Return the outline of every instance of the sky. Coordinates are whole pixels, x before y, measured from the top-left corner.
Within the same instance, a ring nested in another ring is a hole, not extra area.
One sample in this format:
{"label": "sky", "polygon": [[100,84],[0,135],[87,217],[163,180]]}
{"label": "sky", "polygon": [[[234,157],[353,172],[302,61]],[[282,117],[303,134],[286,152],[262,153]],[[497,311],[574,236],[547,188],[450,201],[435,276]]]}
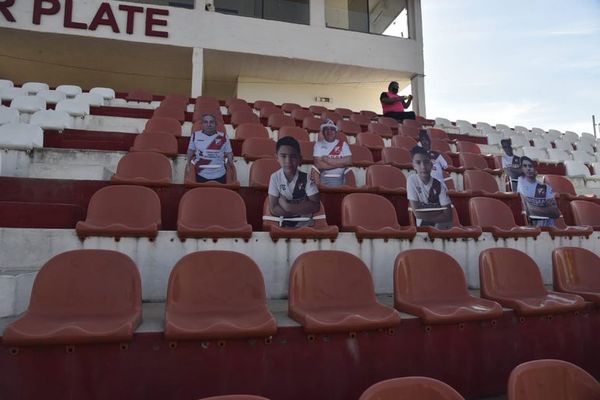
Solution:
{"label": "sky", "polygon": [[596,122],[600,123],[600,0],[506,0],[502,1],[482,0],[421,0],[424,46],[426,107],[428,117],[444,117],[451,120],[464,119],[474,123],[480,121],[541,128],[593,133],[591,115],[596,114]]}

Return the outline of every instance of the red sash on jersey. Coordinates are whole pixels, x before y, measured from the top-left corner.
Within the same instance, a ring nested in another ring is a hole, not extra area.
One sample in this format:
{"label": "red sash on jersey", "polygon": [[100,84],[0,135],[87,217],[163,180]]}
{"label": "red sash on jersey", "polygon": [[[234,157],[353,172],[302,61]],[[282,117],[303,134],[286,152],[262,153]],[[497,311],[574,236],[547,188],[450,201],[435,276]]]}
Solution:
{"label": "red sash on jersey", "polygon": [[328,155],[331,156],[338,156],[341,154],[343,147],[344,141],[338,139],[338,143],[334,146]]}
{"label": "red sash on jersey", "polygon": [[[224,146],[226,142],[226,138],[224,134],[216,133],[211,143],[207,146],[206,150],[220,150]],[[202,166],[211,164],[212,161],[213,160],[201,157],[199,158],[195,158],[191,161],[195,168],[196,174],[199,174],[202,169],[201,165]],[[195,140],[195,133],[193,133],[191,139],[192,141]]]}
{"label": "red sash on jersey", "polygon": [[224,146],[226,142],[226,138],[225,135],[216,133],[218,134],[215,134],[215,137],[211,143],[207,148],[207,150],[219,150]]}

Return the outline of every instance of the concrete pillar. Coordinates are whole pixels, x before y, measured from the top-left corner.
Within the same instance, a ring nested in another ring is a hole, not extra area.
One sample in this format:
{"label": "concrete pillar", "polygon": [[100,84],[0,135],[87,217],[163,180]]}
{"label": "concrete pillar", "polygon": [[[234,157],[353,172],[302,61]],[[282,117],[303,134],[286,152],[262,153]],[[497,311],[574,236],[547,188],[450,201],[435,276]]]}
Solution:
{"label": "concrete pillar", "polygon": [[310,0],[309,6],[310,12],[310,25],[317,27],[326,27],[325,20],[325,0]]}
{"label": "concrete pillar", "polygon": [[191,97],[197,97],[202,95],[203,81],[203,48],[196,47],[193,49],[192,62],[193,66],[192,71],[192,78]]}
{"label": "concrete pillar", "polygon": [[413,110],[416,114],[421,116],[426,117],[425,95],[424,84],[424,75],[415,75],[411,80],[411,86],[413,98],[412,106]]}

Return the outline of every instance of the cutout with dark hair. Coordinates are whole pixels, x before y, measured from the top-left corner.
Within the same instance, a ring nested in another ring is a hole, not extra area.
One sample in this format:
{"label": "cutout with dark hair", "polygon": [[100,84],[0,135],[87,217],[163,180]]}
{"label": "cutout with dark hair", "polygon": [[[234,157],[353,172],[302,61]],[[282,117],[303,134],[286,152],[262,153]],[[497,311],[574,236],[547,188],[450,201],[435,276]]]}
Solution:
{"label": "cutout with dark hair", "polygon": [[419,154],[425,155],[425,156],[429,157],[429,153],[424,148],[419,146],[416,146],[412,148],[410,152],[411,156],[411,160],[415,156]]}
{"label": "cutout with dark hair", "polygon": [[537,168],[537,163],[533,160],[530,158],[526,156],[522,156],[520,159],[521,161],[521,165],[522,165],[524,161],[529,161],[535,169],[536,166]]}
{"label": "cutout with dark hair", "polygon": [[299,155],[301,155],[301,151],[299,143],[294,137],[288,136],[286,136],[279,139],[276,144],[276,152],[278,152],[281,146],[289,146],[293,148],[298,154]]}

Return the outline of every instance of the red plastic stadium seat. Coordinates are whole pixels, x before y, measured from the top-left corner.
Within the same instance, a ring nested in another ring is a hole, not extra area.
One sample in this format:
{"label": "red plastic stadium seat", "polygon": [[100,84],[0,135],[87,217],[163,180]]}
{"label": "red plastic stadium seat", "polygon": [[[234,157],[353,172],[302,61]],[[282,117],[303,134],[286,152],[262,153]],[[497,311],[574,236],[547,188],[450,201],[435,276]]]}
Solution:
{"label": "red plastic stadium seat", "polygon": [[271,114],[268,118],[268,125],[271,129],[275,130],[279,130],[283,127],[296,127],[296,124],[294,118],[290,116],[282,114]]}
{"label": "red plastic stadium seat", "polygon": [[245,203],[238,193],[228,189],[210,187],[191,189],[183,195],[179,203],[177,227],[180,238],[240,238],[249,239],[252,234],[252,226],[247,223]]}
{"label": "red plastic stadium seat", "polygon": [[153,118],[171,118],[176,120],[182,123],[185,121],[185,108],[178,105],[172,106],[167,105],[165,106],[162,105],[153,111]]}
{"label": "red plastic stadium seat", "polygon": [[261,124],[259,123],[241,123],[235,130],[235,139],[241,140],[245,140],[252,137],[267,138],[268,140],[269,136],[267,129]]}
{"label": "red plastic stadium seat", "polygon": [[552,238],[559,237],[567,237],[582,236],[589,237],[594,231],[593,227],[589,226],[567,226],[562,215],[555,220],[554,226],[546,227],[541,227],[542,232],[548,232]]}
{"label": "red plastic stadium seat", "polygon": [[591,251],[580,247],[562,247],[554,250],[552,254],[553,268],[553,282],[555,291],[576,294],[591,302],[600,303],[600,257]]}
{"label": "red plastic stadium seat", "polygon": [[400,316],[398,312],[377,302],[370,272],[363,262],[357,257],[346,252],[321,250],[306,252],[297,257],[291,269],[289,281],[289,316],[300,323],[307,333],[353,332],[395,327],[400,323]]}
{"label": "red plastic stadium seat", "polygon": [[356,144],[349,144],[349,147],[352,154],[352,162],[354,166],[360,166],[365,167],[373,164],[373,156],[370,150],[363,146]]}
{"label": "red plastic stadium seat", "polygon": [[391,147],[387,147],[382,149],[381,154],[381,163],[386,164],[392,165],[394,167],[405,169],[412,169],[412,160],[409,151],[403,148]]}
{"label": "red plastic stadium seat", "polygon": [[283,111],[279,108],[278,107],[273,105],[274,106],[266,106],[260,109],[260,110],[259,114],[260,118],[267,118],[267,119],[272,115],[283,115]]}
{"label": "red plastic stadium seat", "polygon": [[379,115],[375,112],[367,110],[361,110],[359,113],[359,114],[368,118],[371,120],[376,119],[378,116]]}
{"label": "red plastic stadium seat", "polygon": [[357,135],[356,139],[358,145],[364,146],[370,150],[380,150],[384,148],[384,142],[381,136],[372,133],[362,132]]}
{"label": "red plastic stadium seat", "polygon": [[514,368],[509,377],[508,386],[508,400],[562,400],[566,399],[589,400],[600,399],[600,383],[591,375],[581,368],[566,361],[545,359],[526,362]]}
{"label": "red plastic stadium seat", "polygon": [[241,394],[239,395],[233,395],[215,396],[199,399],[200,400],[270,400],[268,399],[260,396],[248,395]]}
{"label": "red plastic stadium seat", "polygon": [[239,111],[231,115],[231,124],[235,127],[243,123],[260,123],[259,117],[251,111],[250,112],[246,111]]}
{"label": "red plastic stadium seat", "polygon": [[358,114],[354,114],[350,117],[350,121],[351,121],[360,125],[364,132],[367,128],[371,122],[372,122],[370,117],[364,115]]}
{"label": "red plastic stadium seat", "polygon": [[565,198],[569,200],[580,200],[594,198],[594,195],[578,195],[575,190],[574,186],[570,179],[564,176],[556,175],[544,175],[544,183],[548,184],[552,188],[554,192]]}
{"label": "red plastic stadium seat", "polygon": [[228,112],[230,115],[237,112],[252,112],[252,109],[245,101],[242,100],[231,103],[228,107]]}
{"label": "red plastic stadium seat", "polygon": [[403,126],[400,131],[402,135],[408,137],[412,138],[416,141],[420,140],[419,139],[419,134],[421,130],[419,128]]}
{"label": "red plastic stadium seat", "polygon": [[170,134],[174,136],[181,136],[181,132],[182,128],[180,123],[177,119],[165,117],[151,117],[147,122],[143,131],[143,133],[159,133]]}
{"label": "red plastic stadium seat", "polygon": [[392,129],[388,126],[380,123],[375,122],[371,122],[368,126],[368,132],[378,135],[385,138],[391,138],[393,135]]}
{"label": "red plastic stadium seat", "polygon": [[339,121],[343,120],[343,116],[340,114],[336,112],[332,111],[327,111],[323,113],[321,118],[325,120],[330,119],[328,120],[332,120],[336,125]]}
{"label": "red plastic stadium seat", "polygon": [[353,111],[347,108],[336,108],[334,111],[340,115],[344,118],[348,118],[349,119],[354,113]]}
{"label": "red plastic stadium seat", "polygon": [[351,121],[343,120],[339,120],[336,125],[337,125],[338,129],[346,135],[355,136],[362,132],[362,128],[361,127],[358,123]]}
{"label": "red plastic stadium seat", "polygon": [[325,107],[316,105],[312,105],[310,106],[309,107],[309,111],[314,115],[321,115],[327,111],[329,110]]}
{"label": "red plastic stadium seat", "polygon": [[97,236],[126,237],[144,237],[155,238],[161,226],[161,207],[159,197],[153,190],[143,186],[123,185],[105,187],[94,193],[89,202],[87,216],[85,221],[80,221],[75,225],[78,237]]}
{"label": "red plastic stadium seat", "polygon": [[600,205],[590,201],[582,200],[575,200],[570,202],[570,205],[572,212],[575,224],[582,226],[591,226],[595,231],[600,229]]}
{"label": "red plastic stadium seat", "polygon": [[236,190],[240,188],[240,183],[237,177],[237,171],[234,163],[233,167],[226,167],[226,182],[222,183],[217,181],[198,182],[196,178],[196,172],[194,168],[187,169],[187,173],[184,178],[184,185],[186,188],[203,187],[214,187],[225,188],[229,189]]}
{"label": "red plastic stadium seat", "polygon": [[483,194],[488,195],[492,195],[498,198],[516,198],[519,194],[512,192],[503,192],[499,191],[498,183],[492,175],[482,170],[467,170],[463,172],[464,191],[471,192],[471,195],[479,195]]}
{"label": "red plastic stadium seat", "polygon": [[481,152],[480,148],[476,143],[468,141],[463,141],[459,140],[456,142],[457,150],[460,153],[466,153],[481,154]]}
{"label": "red plastic stadium seat", "polygon": [[417,142],[414,138],[406,136],[396,135],[392,138],[392,147],[402,148],[408,151],[411,151],[416,145],[417,147]]}
{"label": "red plastic stadium seat", "polygon": [[183,107],[184,109],[189,103],[190,98],[187,95],[179,93],[172,93],[165,96],[165,98],[161,101],[161,105],[165,104],[170,105],[178,105]]}
{"label": "red plastic stadium seat", "polygon": [[585,307],[585,301],[579,296],[565,293],[551,292],[546,290],[543,284],[541,273],[533,259],[525,253],[515,249],[507,248],[491,248],[481,252],[479,261],[481,296],[499,302],[502,306],[514,309],[517,314],[522,316],[545,315],[580,310]]}
{"label": "red plastic stadium seat", "polygon": [[417,399],[422,400],[465,400],[458,392],[448,385],[436,379],[425,377],[403,377],[401,378],[396,378],[383,381],[377,383],[368,388],[361,396],[358,400],[413,400]]}
{"label": "red plastic stadium seat", "polygon": [[111,179],[111,183],[126,184],[134,184],[146,186],[169,186],[172,182],[172,169],[170,161],[167,157],[159,153],[147,152],[133,152],[125,155],[120,159],[115,173]]}
{"label": "red plastic stadium seat", "polygon": [[403,128],[411,128],[420,130],[423,129],[423,125],[422,121],[419,120],[405,119],[402,123]]}
{"label": "red plastic stadium seat", "polygon": [[255,161],[251,164],[249,172],[249,186],[254,188],[266,190],[268,189],[270,178],[272,174],[281,168],[281,167],[278,161],[272,158],[263,158]]}
{"label": "red plastic stadium seat", "polygon": [[320,132],[320,127],[324,122],[324,120],[322,119],[311,116],[312,117],[305,117],[302,122],[302,127],[308,131],[310,133],[316,133]]}
{"label": "red plastic stadium seat", "polygon": [[522,237],[537,237],[540,233],[540,229],[536,227],[517,226],[515,222],[513,214],[509,207],[505,203],[498,199],[483,197],[476,197],[469,200],[469,211],[472,224],[481,227],[484,232],[491,232],[495,238]]}
{"label": "red plastic stadium seat", "polygon": [[446,141],[435,139],[431,139],[431,150],[441,153],[448,153],[452,152],[452,150],[448,142]]}
{"label": "red plastic stadium seat", "polygon": [[236,98],[230,98],[225,101],[225,105],[228,107],[229,107],[235,104],[239,104],[248,105],[248,104],[244,99]]}
{"label": "red plastic stadium seat", "polygon": [[219,100],[218,98],[211,96],[198,96],[195,101],[195,106],[210,106],[215,107],[218,109],[220,105]]}
{"label": "red plastic stadium seat", "polygon": [[276,150],[276,142],[268,138],[251,137],[243,141],[241,152],[246,161],[251,161],[256,160],[262,158],[275,158]]}
{"label": "red plastic stadium seat", "polygon": [[305,118],[310,117],[312,118],[314,115],[308,110],[302,108],[292,109],[291,115],[294,119],[294,120],[298,122],[302,122]]}
{"label": "red plastic stadium seat", "polygon": [[358,239],[373,238],[414,238],[416,231],[416,227],[401,227],[398,222],[395,209],[391,202],[383,196],[367,193],[351,193],[344,197],[342,201],[342,228],[346,231],[355,232]]}
{"label": "red plastic stadium seat", "polygon": [[231,251],[198,251],[185,256],[178,261],[171,272],[168,284],[165,319],[165,339],[170,340],[196,340],[265,337],[274,335],[277,330],[276,320],[267,307],[265,285],[261,272],[255,262],[244,254]]}
{"label": "red plastic stadium seat", "polygon": [[151,133],[143,133],[145,134],[136,135],[133,146],[130,149],[131,152],[157,152],[169,157],[175,157],[178,153],[178,143],[174,136],[169,134]]}
{"label": "red plastic stadium seat", "polygon": [[490,169],[485,159],[482,155],[473,153],[468,153],[460,152],[459,155],[459,159],[461,166],[465,169],[476,169],[483,170],[491,174],[500,176],[503,173],[501,169]]}
{"label": "red plastic stadium seat", "polygon": [[309,227],[304,227],[292,228],[280,227],[276,217],[271,214],[268,198],[265,201],[263,209],[263,230],[270,232],[270,235],[273,240],[294,238],[305,239],[333,239],[337,238],[339,231],[337,226],[331,226],[327,224],[324,208],[322,202],[319,211],[313,215],[314,225]]}
{"label": "red plastic stadium seat", "polygon": [[303,164],[313,164],[314,162],[313,152],[315,143],[313,142],[308,141],[304,140],[300,140],[299,142],[301,151],[302,163]]}
{"label": "red plastic stadium seat", "polygon": [[[456,210],[453,205],[452,208],[453,226],[448,229],[441,229],[431,226],[425,226],[417,227],[417,232],[426,232],[431,240],[438,238],[441,239],[474,238],[479,238],[482,234],[482,229],[478,226],[463,226],[460,221]],[[415,216],[413,210],[409,208],[409,220],[411,225],[416,226]]]}
{"label": "red plastic stadium seat", "polygon": [[261,110],[266,107],[274,107],[275,105],[273,102],[264,100],[258,100],[253,103],[253,105],[254,109],[259,110]]}
{"label": "red plastic stadium seat", "polygon": [[136,90],[129,92],[126,98],[127,101],[146,102],[152,102],[153,98],[153,95],[149,92],[142,90]]}
{"label": "red plastic stadium seat", "polygon": [[28,309],[20,318],[8,325],[3,334],[3,343],[12,346],[99,343],[131,341],[135,330],[142,320],[141,289],[141,278],[135,263],[126,255],[115,251],[105,250],[75,250],[59,254],[47,261],[37,274],[31,293]]}
{"label": "red plastic stadium seat", "polygon": [[382,116],[377,118],[378,123],[385,125],[389,127],[393,130],[398,128],[398,122],[396,119]]}
{"label": "red plastic stadium seat", "polygon": [[394,270],[394,303],[397,310],[415,315],[422,319],[425,324],[441,324],[500,318],[502,314],[502,307],[495,302],[471,296],[468,291],[464,272],[454,258],[443,252],[436,250],[415,249],[402,252],[396,258]]}
{"label": "red plastic stadium seat", "polygon": [[[306,141],[310,141],[309,135],[305,129],[295,126],[283,126],[278,132],[278,139],[288,136],[295,138],[299,142]],[[312,150],[311,153],[312,155]]]}
{"label": "red plastic stadium seat", "polygon": [[398,194],[406,194],[406,178],[403,172],[393,166],[385,165],[372,165],[367,168],[366,175],[366,187],[375,192],[381,193]]}
{"label": "red plastic stadium seat", "polygon": [[283,103],[281,106],[281,110],[286,113],[291,114],[293,110],[302,108],[299,104],[293,103]]}
{"label": "red plastic stadium seat", "polygon": [[[431,139],[448,141],[449,139],[447,132],[441,129],[435,128],[431,128],[427,130]],[[408,121],[410,120],[405,120]]]}

